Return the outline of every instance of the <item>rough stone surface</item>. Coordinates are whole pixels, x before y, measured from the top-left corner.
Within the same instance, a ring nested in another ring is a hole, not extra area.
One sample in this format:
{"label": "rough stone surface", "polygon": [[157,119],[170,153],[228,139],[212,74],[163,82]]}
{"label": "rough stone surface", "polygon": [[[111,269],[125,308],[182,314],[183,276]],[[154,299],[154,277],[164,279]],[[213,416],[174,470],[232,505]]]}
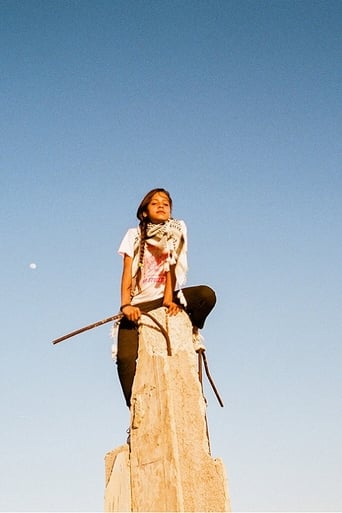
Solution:
{"label": "rough stone surface", "polygon": [[130,468],[129,457],[129,448],[127,444],[125,444],[106,454],[105,459],[105,475],[106,481],[105,502],[104,507],[105,511],[113,512],[126,511],[130,512],[131,510]]}
{"label": "rough stone surface", "polygon": [[[210,452],[204,401],[198,376],[198,356],[193,349],[191,324],[187,315],[183,312],[171,317],[167,316],[164,307],[150,312],[168,331],[171,343],[172,355],[167,354],[166,340],[152,320],[143,316],[140,330],[137,369],[132,392],[131,419],[131,440],[128,461],[119,458],[123,448],[113,451],[111,458],[106,458],[107,476],[105,507],[106,511],[164,512],[169,511],[230,511],[227,483],[223,461],[211,457]],[[130,481],[130,501],[112,497],[115,494],[127,492],[126,485]],[[130,477],[119,476],[119,467],[123,473],[128,472]]]}

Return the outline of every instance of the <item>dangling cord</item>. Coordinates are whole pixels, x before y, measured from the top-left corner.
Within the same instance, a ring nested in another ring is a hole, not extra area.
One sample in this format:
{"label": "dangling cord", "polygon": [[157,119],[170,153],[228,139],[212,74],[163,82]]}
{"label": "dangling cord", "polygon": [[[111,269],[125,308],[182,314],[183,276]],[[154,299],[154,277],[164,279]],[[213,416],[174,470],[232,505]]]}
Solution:
{"label": "dangling cord", "polygon": [[149,317],[157,326],[159,328],[166,340],[167,352],[168,356],[172,356],[171,345],[170,338],[168,333],[164,327],[150,314],[146,312],[141,312],[141,315]]}
{"label": "dangling cord", "polygon": [[[198,357],[198,374],[201,387],[202,394],[205,404],[206,406],[207,404],[207,400],[204,394],[203,382],[202,361],[202,357],[201,355],[204,349],[200,349],[202,350],[197,351]],[[209,452],[209,454],[211,454],[211,450],[209,432],[207,417],[205,414],[205,418],[206,432],[207,437]]]}
{"label": "dangling cord", "polygon": [[165,328],[168,335],[168,338],[170,342],[169,333],[169,324],[168,320],[169,322],[168,312],[166,308],[165,311]]}
{"label": "dangling cord", "polygon": [[200,355],[203,359],[204,366],[205,368],[206,374],[211,385],[216,396],[221,407],[225,407],[224,406],[223,402],[220,396],[212,378],[210,374],[207,360],[205,355],[205,351],[204,350],[200,350],[199,353],[199,357]]}

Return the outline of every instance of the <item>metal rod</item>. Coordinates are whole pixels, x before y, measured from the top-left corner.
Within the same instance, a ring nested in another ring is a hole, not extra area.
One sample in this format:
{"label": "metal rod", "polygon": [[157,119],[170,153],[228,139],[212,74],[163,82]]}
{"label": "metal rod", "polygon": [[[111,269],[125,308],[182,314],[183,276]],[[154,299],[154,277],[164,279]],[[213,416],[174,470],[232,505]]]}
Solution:
{"label": "metal rod", "polygon": [[[122,312],[118,314],[114,315],[83,327],[73,331],[52,341],[54,345],[86,331],[95,328],[112,321],[121,319],[123,316]],[[168,334],[164,327],[150,314],[145,312],[141,312],[141,315],[144,315],[148,317],[155,323],[162,333],[166,340],[167,348],[167,355],[172,356],[170,339]]]}
{"label": "metal rod", "polygon": [[76,330],[58,338],[52,341],[54,345],[74,336],[84,332],[91,329],[98,327],[106,323],[116,320],[121,319],[124,315],[120,313],[109,317],[91,324]]}
{"label": "metal rod", "polygon": [[201,352],[203,360],[206,373],[209,381],[213,389],[216,396],[221,407],[225,407],[224,406],[223,402],[219,394],[212,378],[209,371],[207,360],[205,354],[205,353],[202,349]]}
{"label": "metal rod", "polygon": [[[100,326],[102,325],[122,318],[124,314],[119,313],[83,327],[73,331],[52,341],[54,345],[86,331]],[[199,377],[202,386],[202,371],[200,363],[201,356],[204,363],[206,374],[221,407],[225,406],[219,394],[212,378],[209,371],[208,364],[205,354],[205,350],[199,350]],[[162,333],[166,340],[167,350],[168,357],[172,355],[170,339],[168,332],[165,329],[151,314],[144,312],[140,313],[148,317],[155,323]]]}

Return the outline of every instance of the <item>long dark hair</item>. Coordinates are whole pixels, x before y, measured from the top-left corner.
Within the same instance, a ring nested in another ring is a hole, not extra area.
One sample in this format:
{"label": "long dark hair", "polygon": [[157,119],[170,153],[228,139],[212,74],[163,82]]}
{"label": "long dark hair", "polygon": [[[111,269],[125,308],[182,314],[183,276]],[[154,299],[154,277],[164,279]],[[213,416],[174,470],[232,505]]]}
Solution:
{"label": "long dark hair", "polygon": [[140,223],[145,221],[146,219],[143,215],[144,211],[145,212],[148,205],[151,201],[154,194],[158,193],[162,193],[166,195],[169,201],[170,205],[170,209],[172,210],[172,199],[169,192],[166,190],[162,188],[155,188],[150,191],[145,195],[140,204],[137,210],[137,218],[139,219]]}
{"label": "long dark hair", "polygon": [[139,258],[138,268],[136,276],[136,284],[139,286],[142,270],[145,247],[147,224],[149,221],[148,217],[144,217],[143,213],[146,213],[147,206],[151,201],[153,196],[157,193],[162,193],[166,195],[169,201],[170,205],[170,209],[172,210],[172,199],[169,192],[163,188],[155,188],[150,191],[145,195],[140,204],[137,210],[137,217],[140,222],[139,224],[141,233],[140,237]]}

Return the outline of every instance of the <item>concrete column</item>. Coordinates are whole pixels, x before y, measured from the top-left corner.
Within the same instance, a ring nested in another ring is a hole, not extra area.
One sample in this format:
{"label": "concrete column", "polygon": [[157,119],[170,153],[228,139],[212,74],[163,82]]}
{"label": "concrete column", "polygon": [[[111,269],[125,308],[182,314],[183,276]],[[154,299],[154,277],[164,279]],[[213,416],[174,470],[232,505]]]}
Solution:
{"label": "concrete column", "polygon": [[[198,377],[198,357],[193,348],[191,324],[187,315],[183,312],[171,317],[167,316],[165,308],[160,308],[150,313],[167,329],[171,343],[172,356],[168,356],[165,338],[152,320],[143,316],[139,338],[139,351],[136,374],[132,393],[130,450],[125,446],[110,453],[106,456],[107,474],[104,511],[164,512],[171,511],[203,512],[208,511],[230,511],[227,482],[223,461],[211,457],[210,451],[206,417],[206,408]],[[127,495],[127,481],[130,481],[130,499],[118,499],[117,494]],[[123,474],[128,473],[129,477],[120,475],[119,468]]]}

